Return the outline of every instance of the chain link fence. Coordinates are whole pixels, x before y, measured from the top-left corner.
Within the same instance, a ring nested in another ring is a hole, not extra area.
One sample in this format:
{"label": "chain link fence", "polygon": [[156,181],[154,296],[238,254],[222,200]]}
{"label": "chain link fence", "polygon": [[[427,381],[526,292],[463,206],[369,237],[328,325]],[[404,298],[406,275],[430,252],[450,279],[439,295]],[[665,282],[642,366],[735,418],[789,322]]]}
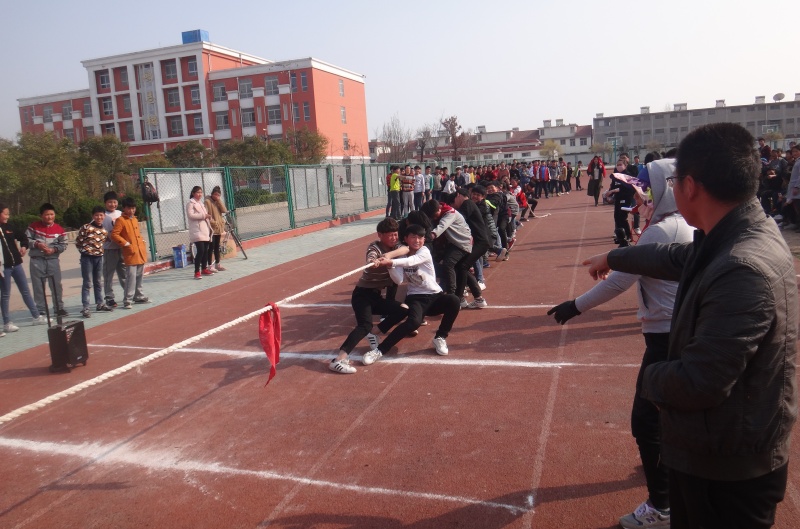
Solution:
{"label": "chain link fence", "polygon": [[228,167],[204,169],[169,169],[149,168],[140,170],[140,182],[147,180],[153,184],[158,192],[160,201],[149,206],[148,233],[152,260],[173,256],[173,247],[183,244],[189,246],[186,207],[192,187],[196,185],[202,187],[206,196],[218,184],[222,190],[222,198],[235,220],[236,231],[242,241],[336,218],[384,208],[387,201],[386,177],[389,168],[384,164],[348,165]]}

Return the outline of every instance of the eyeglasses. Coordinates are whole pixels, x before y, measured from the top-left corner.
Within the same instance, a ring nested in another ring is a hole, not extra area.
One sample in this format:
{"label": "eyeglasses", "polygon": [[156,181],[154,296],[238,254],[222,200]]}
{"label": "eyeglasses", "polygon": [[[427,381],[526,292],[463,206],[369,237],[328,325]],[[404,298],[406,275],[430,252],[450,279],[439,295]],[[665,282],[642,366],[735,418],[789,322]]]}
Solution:
{"label": "eyeglasses", "polygon": [[677,176],[671,176],[665,178],[667,184],[670,188],[674,186],[674,182],[678,180],[682,179],[685,177]]}

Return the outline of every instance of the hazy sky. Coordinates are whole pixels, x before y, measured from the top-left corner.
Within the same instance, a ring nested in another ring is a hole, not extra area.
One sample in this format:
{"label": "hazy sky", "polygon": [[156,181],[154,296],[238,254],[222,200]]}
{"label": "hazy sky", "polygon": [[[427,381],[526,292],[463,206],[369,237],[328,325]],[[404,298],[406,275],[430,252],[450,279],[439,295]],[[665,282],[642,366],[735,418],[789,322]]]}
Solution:
{"label": "hazy sky", "polygon": [[539,128],[545,118],[588,125],[599,111],[609,115],[638,113],[641,105],[657,112],[674,103],[688,103],[690,109],[713,106],[716,99],[725,99],[728,105],[752,103],[756,96],[783,92],[789,100],[800,90],[800,71],[794,58],[800,41],[795,28],[795,3],[783,0],[760,3],[735,0],[609,1],[471,0],[337,1],[178,1],[36,0],[24,2],[2,0],[4,70],[0,87],[0,137],[13,138],[20,130],[17,98],[88,88],[87,74],[79,61],[181,43],[181,31],[207,29],[213,43],[276,61],[311,56],[365,75],[370,138],[395,113],[411,130],[442,116],[457,115],[466,129],[485,124],[488,130]]}

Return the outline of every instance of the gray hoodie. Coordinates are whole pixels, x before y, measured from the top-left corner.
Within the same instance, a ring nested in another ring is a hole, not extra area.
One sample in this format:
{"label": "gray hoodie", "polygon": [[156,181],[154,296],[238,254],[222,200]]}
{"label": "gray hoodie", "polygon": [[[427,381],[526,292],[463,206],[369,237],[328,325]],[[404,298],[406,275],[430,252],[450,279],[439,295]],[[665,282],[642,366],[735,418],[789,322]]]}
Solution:
{"label": "gray hoodie", "polygon": [[[642,323],[642,333],[665,333],[669,331],[678,283],[614,271],[603,281],[599,282],[590,290],[576,299],[576,306],[579,311],[584,312],[612,299],[625,291],[638,281],[638,298],[639,306],[637,317]],[[680,243],[692,241],[694,230],[678,212],[672,189],[667,185],[666,178],[674,174],[675,159],[662,159],[647,164],[653,198],[654,211],[649,224],[639,237],[638,245],[653,243]]]}

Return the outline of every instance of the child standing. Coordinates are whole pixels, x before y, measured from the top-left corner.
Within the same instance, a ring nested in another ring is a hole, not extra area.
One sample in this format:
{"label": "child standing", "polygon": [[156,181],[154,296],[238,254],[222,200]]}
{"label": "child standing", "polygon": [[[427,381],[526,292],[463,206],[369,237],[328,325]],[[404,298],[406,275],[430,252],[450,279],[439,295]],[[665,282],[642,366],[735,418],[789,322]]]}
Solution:
{"label": "child standing", "polygon": [[68,312],[64,309],[63,292],[59,256],[67,249],[67,239],[64,229],[59,225],[55,223],[55,209],[52,204],[46,203],[40,207],[40,214],[41,220],[33,223],[28,227],[26,234],[30,251],[30,271],[35,303],[40,314],[45,314],[45,291],[42,281],[44,277],[53,277],[58,298],[58,306],[54,307],[58,316],[68,316]]}
{"label": "child standing", "polygon": [[126,286],[125,264],[119,247],[110,237],[115,221],[122,213],[117,209],[118,205],[118,195],[113,191],[109,191],[104,196],[105,211],[104,213],[103,226],[109,235],[103,246],[103,277],[105,297],[105,305],[112,309],[117,307],[113,287],[114,274],[116,273],[124,293]]}
{"label": "child standing", "polygon": [[81,272],[83,281],[82,288],[82,309],[81,313],[84,318],[91,317],[89,297],[90,291],[93,287],[97,312],[108,312],[112,310],[104,304],[103,291],[103,272],[104,244],[108,237],[108,232],[103,226],[105,214],[103,206],[95,206],[92,212],[92,222],[84,225],[79,230],[75,243],[80,253]]}
{"label": "child standing", "polygon": [[136,211],[135,201],[130,197],[125,197],[122,201],[122,214],[115,222],[111,236],[112,240],[120,246],[126,267],[126,287],[124,293],[123,309],[132,309],[132,303],[150,303],[149,299],[143,295],[142,282],[144,266],[147,260],[145,244],[140,232],[138,220],[135,215]]}

